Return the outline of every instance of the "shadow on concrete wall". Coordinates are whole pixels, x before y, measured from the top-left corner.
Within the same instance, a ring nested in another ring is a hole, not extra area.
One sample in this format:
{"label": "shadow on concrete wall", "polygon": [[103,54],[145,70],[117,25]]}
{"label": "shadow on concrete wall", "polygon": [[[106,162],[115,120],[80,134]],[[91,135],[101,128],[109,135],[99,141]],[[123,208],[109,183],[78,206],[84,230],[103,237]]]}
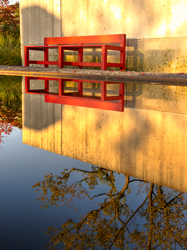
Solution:
{"label": "shadow on concrete wall", "polygon": [[62,36],[61,26],[61,22],[60,17],[58,19],[54,14],[55,10],[53,10],[53,6],[48,5],[50,6],[47,7],[47,1],[45,7],[49,9],[48,11],[38,5],[35,5],[28,8],[22,8],[21,11],[22,20],[21,33],[21,44],[24,45],[43,45],[44,41],[44,37]]}
{"label": "shadow on concrete wall", "polygon": [[144,71],[144,54],[139,51],[138,50],[138,40],[136,39],[127,39],[127,43],[126,45],[127,49],[126,56],[126,70],[129,71]]}

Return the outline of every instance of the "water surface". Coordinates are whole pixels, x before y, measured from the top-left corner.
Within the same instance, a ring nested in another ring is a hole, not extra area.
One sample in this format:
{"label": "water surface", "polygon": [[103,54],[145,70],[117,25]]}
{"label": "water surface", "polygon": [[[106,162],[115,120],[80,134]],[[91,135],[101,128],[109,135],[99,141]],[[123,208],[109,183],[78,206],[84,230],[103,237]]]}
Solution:
{"label": "water surface", "polygon": [[[0,152],[0,195],[1,203],[0,207],[1,221],[0,233],[1,237],[1,248],[5,250],[13,249],[45,249],[44,246],[49,243],[51,247],[55,244],[58,249],[145,249],[149,247],[157,249],[187,249],[186,236],[187,225],[186,220],[186,194],[178,190],[170,189],[158,183],[147,182],[146,178],[142,179],[132,177],[126,173],[117,172],[109,168],[116,163],[117,168],[120,151],[116,150],[111,157],[108,150],[108,155],[101,149],[105,146],[110,147],[101,141],[103,133],[97,133],[97,138],[91,133],[81,134],[77,134],[75,130],[85,132],[82,123],[89,119],[93,124],[94,120],[89,116],[84,116],[85,120],[73,122],[68,116],[68,112],[74,112],[72,108],[51,106],[42,103],[42,98],[38,98],[46,115],[44,123],[40,122],[41,127],[35,123],[38,114],[43,114],[37,102],[32,106],[24,107],[24,124],[23,129],[20,122],[22,118],[20,110],[19,96],[14,96],[15,102],[1,99],[0,111],[1,115],[0,126],[1,135]],[[116,147],[111,138],[116,138],[119,131],[112,126],[113,135],[106,137],[112,148]],[[65,125],[56,127],[59,123],[58,108],[65,115],[60,120],[60,124],[65,121]],[[57,136],[59,132],[60,128],[62,146],[59,151]],[[36,99],[31,96],[27,100],[24,104],[32,104]],[[80,142],[81,138],[85,140],[84,149]],[[96,121],[97,111],[90,110],[91,115],[94,111]],[[105,158],[107,168],[103,167]],[[99,122],[96,128],[101,130]],[[94,164],[98,158],[99,165]],[[81,108],[76,108],[78,114]],[[50,118],[52,113],[54,120]],[[112,161],[112,157],[117,158]],[[176,187],[180,186],[176,182]],[[97,144],[93,145],[98,140]]]}

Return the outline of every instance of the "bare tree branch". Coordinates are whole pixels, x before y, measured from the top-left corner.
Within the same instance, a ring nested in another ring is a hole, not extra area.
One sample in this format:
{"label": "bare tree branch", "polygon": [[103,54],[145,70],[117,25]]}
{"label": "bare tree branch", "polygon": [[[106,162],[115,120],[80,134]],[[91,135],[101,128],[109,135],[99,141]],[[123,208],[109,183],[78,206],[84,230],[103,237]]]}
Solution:
{"label": "bare tree branch", "polygon": [[110,250],[113,244],[114,244],[121,232],[126,226],[129,222],[135,215],[138,211],[145,203],[147,200],[149,196],[149,193],[143,202],[134,212],[124,224],[118,231],[118,232],[115,237],[113,241],[109,247]]}

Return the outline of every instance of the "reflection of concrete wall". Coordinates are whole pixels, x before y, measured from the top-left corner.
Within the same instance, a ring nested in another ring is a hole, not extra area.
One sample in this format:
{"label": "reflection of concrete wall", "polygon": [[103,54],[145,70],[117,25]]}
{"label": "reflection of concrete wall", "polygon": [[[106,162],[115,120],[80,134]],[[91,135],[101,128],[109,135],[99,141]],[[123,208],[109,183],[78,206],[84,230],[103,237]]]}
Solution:
{"label": "reflection of concrete wall", "polygon": [[178,1],[164,0],[146,0],[142,1],[126,0],[86,0],[82,1],[72,0],[39,0],[21,0],[20,4],[21,14],[21,46],[34,44],[36,45],[43,44],[43,38],[51,36],[70,36],[87,35],[110,34],[123,33],[127,34],[128,42],[127,65],[127,69],[130,70],[182,72],[187,72],[187,62],[186,57],[187,53],[186,44],[187,29],[186,31],[187,19],[187,2],[184,0]]}
{"label": "reflection of concrete wall", "polygon": [[187,136],[186,132],[187,128],[187,115],[183,114],[164,112],[154,110],[150,110],[131,108],[126,108],[123,113],[120,112],[106,111],[88,108],[52,104],[44,102],[44,97],[39,95],[28,95],[23,94],[23,143],[59,154],[63,155],[119,172],[123,173],[168,187],[187,192]]}
{"label": "reflection of concrete wall", "polygon": [[[148,84],[138,83],[125,83],[124,103],[124,107],[135,108],[148,109],[169,112],[171,112],[187,114],[187,87],[183,86],[179,86],[159,85]],[[98,83],[91,82],[93,83],[86,82],[85,83],[83,79],[83,91],[84,95],[95,96],[100,96],[101,92],[101,85]],[[78,91],[78,83],[72,80],[73,81],[65,81],[64,84],[65,91],[69,92],[70,91]],[[107,84],[107,95],[109,96],[114,95],[118,95],[119,91],[119,84]],[[31,80],[30,83],[31,90],[34,89],[44,89],[44,81],[38,80]],[[49,91],[51,92],[58,93],[58,81],[49,81]],[[23,79],[23,94],[25,88]]]}
{"label": "reflection of concrete wall", "polygon": [[128,83],[126,86],[126,106],[128,107],[150,109],[155,110],[164,111],[187,114],[187,87],[181,86],[171,86],[144,84]]}

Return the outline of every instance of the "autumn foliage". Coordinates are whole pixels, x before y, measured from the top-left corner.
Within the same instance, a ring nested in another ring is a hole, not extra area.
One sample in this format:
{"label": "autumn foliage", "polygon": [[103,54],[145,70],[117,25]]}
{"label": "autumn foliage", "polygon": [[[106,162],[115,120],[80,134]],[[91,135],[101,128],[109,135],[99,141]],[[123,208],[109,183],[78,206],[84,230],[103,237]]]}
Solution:
{"label": "autumn foliage", "polygon": [[5,34],[7,33],[11,33],[18,34],[19,32],[19,25],[20,21],[19,16],[19,3],[17,3],[13,5],[9,5],[9,1],[7,0],[0,0],[0,31]]}

